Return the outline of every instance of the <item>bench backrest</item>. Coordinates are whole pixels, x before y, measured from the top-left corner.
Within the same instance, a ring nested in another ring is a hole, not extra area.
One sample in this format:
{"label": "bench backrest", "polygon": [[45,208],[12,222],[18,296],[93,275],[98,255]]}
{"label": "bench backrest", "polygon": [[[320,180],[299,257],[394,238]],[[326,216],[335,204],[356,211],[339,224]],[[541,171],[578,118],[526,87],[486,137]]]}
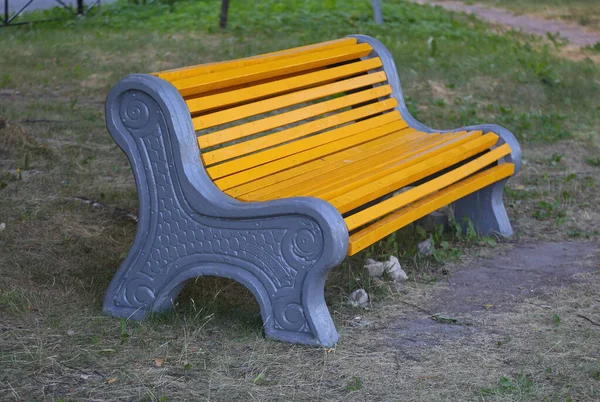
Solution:
{"label": "bench backrest", "polygon": [[[209,175],[221,189],[225,189],[319,158],[328,152],[333,153],[407,127],[396,108],[398,102],[390,96],[392,92],[379,57],[372,57],[373,49],[368,43],[358,43],[357,38],[347,38],[233,61],[201,65],[155,73],[159,77],[172,83],[184,98],[189,108],[201,151],[201,157]],[[319,152],[310,152],[318,147]]]}

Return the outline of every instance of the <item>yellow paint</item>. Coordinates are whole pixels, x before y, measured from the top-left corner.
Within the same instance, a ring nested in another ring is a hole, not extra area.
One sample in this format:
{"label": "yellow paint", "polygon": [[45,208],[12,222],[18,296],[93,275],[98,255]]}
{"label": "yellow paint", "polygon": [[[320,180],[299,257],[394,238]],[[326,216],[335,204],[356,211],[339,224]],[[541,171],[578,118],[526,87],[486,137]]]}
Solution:
{"label": "yellow paint", "polygon": [[[381,125],[387,123],[397,120],[395,115],[389,116],[388,113],[365,120],[359,125],[353,124],[344,126],[327,131],[317,135],[310,136],[256,153],[240,157],[224,163],[210,166],[206,170],[210,177],[214,180],[235,174],[262,165],[263,167],[274,166],[273,163],[280,159],[279,165],[284,160],[291,161],[296,154],[353,136],[361,132]],[[396,103],[394,99],[389,99],[380,103],[388,110],[392,109]],[[294,165],[290,165],[283,168],[289,168]],[[269,172],[274,173],[279,170]]]}
{"label": "yellow paint", "polygon": [[234,197],[249,200],[253,199],[250,194],[255,191],[265,188],[271,188],[279,184],[298,177],[302,177],[306,174],[314,174],[319,175],[320,170],[331,164],[342,162],[348,158],[355,158],[360,155],[367,155],[392,145],[397,141],[403,141],[405,137],[409,140],[426,135],[423,133],[417,133],[412,129],[407,127],[397,131],[393,131],[389,134],[351,148],[334,153],[298,166],[293,167],[250,182],[244,183],[232,188],[226,190],[226,193]]}
{"label": "yellow paint", "polygon": [[[359,200],[366,200],[373,196],[377,198],[376,194],[384,195],[414,182],[442,169],[438,165],[449,166],[442,155],[447,156],[454,156],[457,163],[464,159],[463,154],[474,155],[472,148],[482,151],[494,145],[497,138],[493,134],[482,140],[481,132],[470,132],[464,135],[454,138],[385,167],[384,169],[357,176],[336,186],[330,186],[327,190],[314,193],[312,195],[332,202],[341,211],[346,212],[362,204]],[[376,189],[375,183],[387,186]],[[383,190],[388,190],[381,194]]]}
{"label": "yellow paint", "polygon": [[[362,186],[363,184],[385,176],[418,162],[420,158],[413,157],[422,154],[424,159],[429,151],[434,151],[450,144],[454,146],[467,141],[475,135],[463,133],[462,135],[450,134],[441,135],[425,134],[424,138],[389,150],[382,154],[355,164],[350,164],[318,180],[303,186],[295,186],[294,195],[313,196],[325,199],[329,199]],[[285,196],[285,191],[281,196]]]}
{"label": "yellow paint", "polygon": [[356,233],[350,236],[349,243],[348,255],[353,255],[379,240],[414,221],[432,212],[488,185],[508,177],[514,173],[514,164],[502,164],[477,174],[447,188],[424,198],[394,213]]}
{"label": "yellow paint", "polygon": [[349,232],[407,205],[417,200],[442,189],[461,180],[483,168],[497,161],[506,155],[510,154],[511,150],[507,143],[476,159],[438,177],[398,195],[383,201],[375,205],[350,216],[345,219]]}
{"label": "yellow paint", "polygon": [[[311,147],[305,151],[290,155],[285,150],[285,145],[274,149],[279,151],[283,148],[282,158],[214,181],[222,189],[227,189],[249,181],[257,179],[325,156],[388,134],[406,127],[406,123],[398,119],[398,113],[394,111],[378,117],[386,117],[393,122],[370,130],[364,131],[360,126],[372,126],[372,121],[367,120],[333,130],[321,135],[311,137],[301,141],[312,141]],[[337,136],[338,140],[332,141]]]}
{"label": "yellow paint", "polygon": [[348,95],[339,97],[286,112],[278,114],[228,128],[201,137],[203,144],[221,144],[238,139],[304,120],[307,120],[317,116],[362,103],[384,97],[390,95],[392,90],[389,85],[384,85]]}
{"label": "yellow paint", "polygon": [[256,151],[274,146],[343,124],[374,115],[382,112],[386,110],[387,106],[381,102],[377,102],[312,121],[287,129],[235,144],[212,151],[202,152],[201,156],[205,166],[210,166],[215,163],[242,156]]}
{"label": "yellow paint", "polygon": [[212,95],[204,96],[187,100],[186,102],[191,114],[196,114],[203,111],[212,110],[276,95],[299,90],[318,85],[328,83],[332,81],[345,78],[381,67],[381,61],[378,57],[366,60],[352,63],[341,66],[295,76],[266,83],[255,85],[255,82],[249,87],[229,91]]}
{"label": "yellow paint", "polygon": [[344,38],[336,40],[294,48],[235,60],[203,64],[174,69],[153,73],[152,74],[170,82],[172,81],[204,74],[209,74],[239,68],[246,67],[272,61],[283,59],[295,55],[307,54],[334,48],[349,46],[357,43],[356,38]]}
{"label": "yellow paint", "polygon": [[330,65],[367,56],[373,49],[367,44],[356,44],[312,53],[292,56],[254,65],[181,79],[171,82],[182,96],[197,94],[212,90],[223,88],[287,74]]}
{"label": "yellow paint", "polygon": [[[349,79],[325,85],[267,99],[236,107],[231,108],[206,115],[192,118],[193,125],[195,130],[200,130],[212,127],[279,109],[290,106],[355,89],[371,85],[385,81],[386,77],[384,72],[379,72]],[[220,143],[212,139],[212,137],[203,135],[197,138],[201,148],[216,145]]]}
{"label": "yellow paint", "polygon": [[[312,188],[319,188],[330,181],[329,179],[332,175],[336,175],[345,168],[373,163],[373,160],[384,159],[391,154],[394,158],[400,149],[413,148],[419,144],[429,141],[433,141],[440,135],[429,135],[410,128],[406,128],[397,132],[392,133],[383,137],[331,155],[325,158],[328,163],[324,164],[317,169],[307,169],[300,174],[245,194],[239,198],[248,201],[260,201],[308,194]],[[339,153],[348,153],[345,158],[336,158]],[[384,143],[378,144],[380,139],[385,139]],[[356,148],[362,150],[353,152]]]}

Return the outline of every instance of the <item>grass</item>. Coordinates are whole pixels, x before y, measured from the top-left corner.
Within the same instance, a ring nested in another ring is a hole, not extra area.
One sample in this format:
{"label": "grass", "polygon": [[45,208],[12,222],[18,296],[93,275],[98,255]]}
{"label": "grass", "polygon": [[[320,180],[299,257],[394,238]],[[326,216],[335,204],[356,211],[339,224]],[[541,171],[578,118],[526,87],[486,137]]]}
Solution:
{"label": "grass", "polygon": [[594,0],[477,0],[478,3],[483,3],[502,8],[506,8],[519,14],[536,14],[551,19],[559,19],[574,23],[594,31],[600,31],[600,4]]}
{"label": "grass", "polygon": [[[244,288],[222,279],[201,278],[186,286],[173,313],[157,316],[140,323],[106,317],[101,314],[103,292],[134,238],[135,224],[110,209],[92,209],[72,198],[82,196],[125,210],[136,211],[137,198],[131,170],[125,158],[105,132],[103,100],[110,87],[127,74],[240,57],[321,41],[359,32],[379,37],[393,52],[411,111],[429,126],[444,128],[494,121],[514,131],[524,145],[523,173],[511,182],[505,195],[510,215],[521,240],[598,239],[598,165],[593,163],[598,154],[600,117],[600,69],[592,60],[571,61],[560,58],[551,47],[514,33],[498,35],[474,18],[398,1],[384,1],[385,27],[373,25],[368,1],[283,1],[231,3],[230,28],[222,33],[217,28],[218,1],[155,2],[145,6],[127,3],[106,6],[85,18],[2,30],[0,38],[0,119],[0,222],[7,225],[0,235],[0,399],[99,400],[373,399],[476,400],[593,400],[600,398],[597,333],[574,320],[575,311],[593,315],[598,281],[594,276],[574,290],[577,300],[566,289],[553,291],[553,304],[559,307],[560,325],[526,307],[487,317],[485,324],[509,334],[512,341],[497,346],[498,335],[490,331],[465,340],[440,340],[409,350],[394,345],[400,321],[412,311],[402,301],[425,306],[454,264],[507,247],[485,239],[460,237],[457,230],[424,232],[410,226],[348,260],[330,275],[326,297],[343,340],[334,350],[314,349],[263,340],[257,303]],[[402,294],[371,282],[361,268],[366,257],[382,258],[395,253],[412,279]],[[374,296],[371,310],[354,310],[345,304],[347,293],[362,286]],[[427,259],[416,254],[416,243],[432,235],[437,252]],[[349,324],[358,314],[375,325],[357,328]]]}

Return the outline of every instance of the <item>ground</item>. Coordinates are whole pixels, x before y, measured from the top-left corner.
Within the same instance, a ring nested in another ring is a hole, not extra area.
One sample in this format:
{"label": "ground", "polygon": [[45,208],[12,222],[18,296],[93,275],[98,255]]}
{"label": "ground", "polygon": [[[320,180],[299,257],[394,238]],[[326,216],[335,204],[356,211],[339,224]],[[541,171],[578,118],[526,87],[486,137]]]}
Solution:
{"label": "ground", "polygon": [[[563,44],[496,29],[476,18],[400,1],[384,2],[385,27],[373,26],[365,1],[264,1],[252,9],[233,2],[228,32],[216,31],[217,1],[156,3],[151,7],[118,5],[84,19],[1,31],[0,44],[6,57],[0,58],[0,348],[0,400],[352,400],[595,401],[600,399],[600,298],[598,174],[600,170],[600,71],[592,49],[578,49],[578,58],[565,58]],[[248,292],[236,283],[210,278],[199,279],[184,288],[174,312],[139,323],[101,315],[103,291],[129,248],[137,227],[128,214],[136,212],[137,200],[131,169],[106,132],[102,107],[108,89],[125,75],[255,54],[330,39],[359,31],[380,38],[394,53],[410,111],[429,126],[451,128],[482,122],[501,123],[516,133],[524,148],[523,172],[510,181],[504,197],[517,236],[509,241],[465,235],[452,228],[424,233],[415,226],[401,230],[332,271],[325,294],[342,341],[333,349],[319,349],[264,340],[258,307]],[[377,285],[361,270],[366,257],[383,259],[391,254],[398,255],[410,279],[399,291],[388,282]],[[346,302],[348,294],[362,286],[373,298],[368,310],[350,307]],[[423,257],[415,252],[417,243],[431,234],[437,245],[434,257]],[[93,208],[80,197],[98,201],[105,207]]]}

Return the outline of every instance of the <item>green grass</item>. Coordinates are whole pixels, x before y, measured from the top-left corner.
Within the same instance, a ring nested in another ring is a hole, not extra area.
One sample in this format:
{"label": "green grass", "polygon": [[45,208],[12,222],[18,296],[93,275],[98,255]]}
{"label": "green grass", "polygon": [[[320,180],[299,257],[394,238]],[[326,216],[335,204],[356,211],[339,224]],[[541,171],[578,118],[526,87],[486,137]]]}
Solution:
{"label": "green grass", "polygon": [[[412,225],[348,260],[332,274],[325,294],[343,340],[333,352],[264,341],[258,308],[249,291],[228,281],[210,278],[189,282],[181,294],[174,312],[139,323],[102,316],[102,294],[130,246],[137,227],[111,209],[95,210],[72,199],[81,196],[132,212],[138,207],[135,186],[128,162],[106,132],[102,102],[111,86],[126,75],[247,56],[335,38],[352,33],[365,33],[381,39],[394,55],[410,110],[424,123],[441,129],[486,122],[505,124],[523,142],[525,163],[521,176],[511,181],[505,198],[519,238],[563,240],[573,235],[597,238],[597,179],[595,158],[598,152],[600,117],[600,69],[592,60],[571,61],[560,58],[551,47],[514,33],[499,36],[471,17],[399,1],[384,1],[385,26],[373,25],[369,1],[270,1],[252,2],[231,1],[230,28],[222,33],[217,27],[219,1],[185,1],[140,5],[121,3],[105,6],[84,18],[1,30],[0,35],[0,120],[0,158],[0,223],[7,223],[0,235],[0,384],[0,399],[108,400],[297,399],[374,399],[475,400],[522,396],[538,401],[570,393],[581,398],[598,395],[594,374],[598,369],[569,358],[542,355],[562,336],[573,340],[574,356],[591,356],[595,337],[569,322],[569,315],[561,310],[561,326],[553,325],[546,315],[521,323],[523,333],[513,327],[511,350],[492,349],[494,338],[476,345],[455,343],[407,351],[395,346],[401,298],[423,303],[452,263],[478,253],[488,253],[503,245],[460,233],[457,229],[424,233]],[[380,288],[363,273],[362,265],[366,257],[382,258],[397,254],[411,278],[406,295]],[[374,311],[353,310],[345,304],[347,293],[364,286],[375,296]],[[538,358],[559,366],[565,374],[553,382],[545,382]],[[416,254],[416,244],[430,235],[437,251],[427,259]],[[377,322],[376,327],[356,329],[347,323],[359,314]],[[523,382],[517,369],[507,371],[503,361],[509,351],[516,364],[528,367]],[[392,385],[400,378],[408,379],[402,389]],[[484,360],[494,367],[473,371]],[[595,300],[588,289],[576,295]],[[153,359],[164,359],[164,368],[156,367]],[[533,331],[527,326],[535,324],[546,331]],[[563,294],[565,304],[576,303]]]}

